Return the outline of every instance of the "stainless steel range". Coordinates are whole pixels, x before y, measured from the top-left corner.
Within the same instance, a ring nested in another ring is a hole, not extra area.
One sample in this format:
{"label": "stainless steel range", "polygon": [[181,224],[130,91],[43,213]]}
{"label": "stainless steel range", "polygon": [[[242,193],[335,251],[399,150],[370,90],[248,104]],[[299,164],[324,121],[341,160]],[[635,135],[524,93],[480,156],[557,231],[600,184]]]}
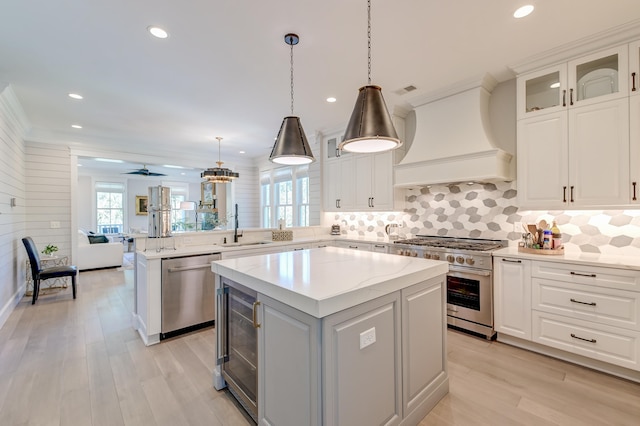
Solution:
{"label": "stainless steel range", "polygon": [[448,261],[450,265],[447,277],[447,319],[450,326],[467,330],[484,336],[488,339],[494,338],[495,334],[493,326],[493,289],[492,258],[491,251],[508,246],[508,240],[496,240],[419,235],[415,238],[395,241],[394,250],[396,254],[429,259]]}

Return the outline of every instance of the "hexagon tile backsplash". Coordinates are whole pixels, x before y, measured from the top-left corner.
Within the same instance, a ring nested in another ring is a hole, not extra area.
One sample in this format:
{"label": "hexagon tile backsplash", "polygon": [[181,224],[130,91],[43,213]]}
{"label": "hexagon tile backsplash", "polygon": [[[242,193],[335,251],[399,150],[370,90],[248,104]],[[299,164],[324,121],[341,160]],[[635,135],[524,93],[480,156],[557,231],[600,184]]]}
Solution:
{"label": "hexagon tile backsplash", "polygon": [[398,230],[401,237],[411,237],[418,234],[497,239],[508,239],[513,246],[522,238],[522,230],[513,228],[515,223],[537,223],[543,219],[550,223],[555,219],[561,232],[566,250],[599,253],[614,255],[640,255],[640,210],[588,211],[521,211],[517,206],[515,182],[444,185],[434,185],[428,188],[406,190],[406,206],[403,212],[350,213],[331,213],[330,219],[343,226],[342,234],[372,237],[386,237],[384,226],[389,223],[397,223],[403,226]]}

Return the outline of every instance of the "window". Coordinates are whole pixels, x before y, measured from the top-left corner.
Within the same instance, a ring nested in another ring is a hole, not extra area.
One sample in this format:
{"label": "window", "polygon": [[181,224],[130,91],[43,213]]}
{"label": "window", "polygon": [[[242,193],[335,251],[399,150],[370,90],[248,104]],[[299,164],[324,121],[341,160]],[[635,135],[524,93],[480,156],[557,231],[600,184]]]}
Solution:
{"label": "window", "polygon": [[122,233],[124,228],[124,185],[120,183],[96,182],[96,216],[97,232],[105,234],[113,234]]}
{"label": "window", "polygon": [[171,201],[171,222],[173,231],[186,231],[195,226],[187,220],[187,212],[180,209],[181,202],[186,201],[188,193],[188,186],[181,183],[173,182],[163,182],[163,186],[168,186],[171,190],[170,203]]}
{"label": "window", "polygon": [[309,189],[308,166],[281,168],[263,172],[260,179],[261,191],[261,226],[266,227],[277,227],[279,221],[283,219],[285,227],[302,226],[309,226]]}

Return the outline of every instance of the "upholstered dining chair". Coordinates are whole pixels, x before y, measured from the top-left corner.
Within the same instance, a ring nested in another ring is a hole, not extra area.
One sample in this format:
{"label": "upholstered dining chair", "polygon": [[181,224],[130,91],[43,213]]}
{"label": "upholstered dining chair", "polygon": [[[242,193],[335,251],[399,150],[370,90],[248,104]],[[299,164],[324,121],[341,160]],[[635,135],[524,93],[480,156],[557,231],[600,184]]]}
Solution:
{"label": "upholstered dining chair", "polygon": [[31,237],[24,237],[22,241],[26,249],[29,258],[33,281],[33,291],[32,304],[34,304],[38,298],[38,295],[41,281],[53,278],[71,277],[72,285],[73,298],[76,299],[76,282],[77,270],[76,266],[67,266],[65,265],[42,268],[40,258],[36,246]]}

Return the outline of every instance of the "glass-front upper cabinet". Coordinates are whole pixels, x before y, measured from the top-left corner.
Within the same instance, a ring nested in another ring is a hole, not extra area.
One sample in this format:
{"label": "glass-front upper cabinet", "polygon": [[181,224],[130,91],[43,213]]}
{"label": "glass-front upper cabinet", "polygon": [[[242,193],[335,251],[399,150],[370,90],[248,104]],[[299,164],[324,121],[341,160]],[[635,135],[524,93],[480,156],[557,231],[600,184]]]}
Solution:
{"label": "glass-front upper cabinet", "polygon": [[578,58],[574,60],[518,77],[518,115],[519,119],[582,105],[586,105],[602,101],[628,96],[629,92],[628,63],[629,65],[628,45],[623,45]]}
{"label": "glass-front upper cabinet", "polygon": [[349,152],[340,150],[338,147],[340,143],[343,139],[343,135],[332,135],[325,138],[326,159],[332,159],[337,158],[342,156],[350,154]]}
{"label": "glass-front upper cabinet", "polygon": [[518,78],[518,118],[522,118],[542,113],[551,112],[562,109],[566,106],[566,88],[567,84],[566,71],[566,64],[549,68],[524,75]]}
{"label": "glass-front upper cabinet", "polygon": [[579,58],[568,63],[569,93],[569,107],[576,105],[584,105],[628,96],[628,45],[624,45]]}
{"label": "glass-front upper cabinet", "polygon": [[630,44],[629,47],[629,79],[631,87],[630,86],[629,92],[632,96],[640,94],[640,40]]}

